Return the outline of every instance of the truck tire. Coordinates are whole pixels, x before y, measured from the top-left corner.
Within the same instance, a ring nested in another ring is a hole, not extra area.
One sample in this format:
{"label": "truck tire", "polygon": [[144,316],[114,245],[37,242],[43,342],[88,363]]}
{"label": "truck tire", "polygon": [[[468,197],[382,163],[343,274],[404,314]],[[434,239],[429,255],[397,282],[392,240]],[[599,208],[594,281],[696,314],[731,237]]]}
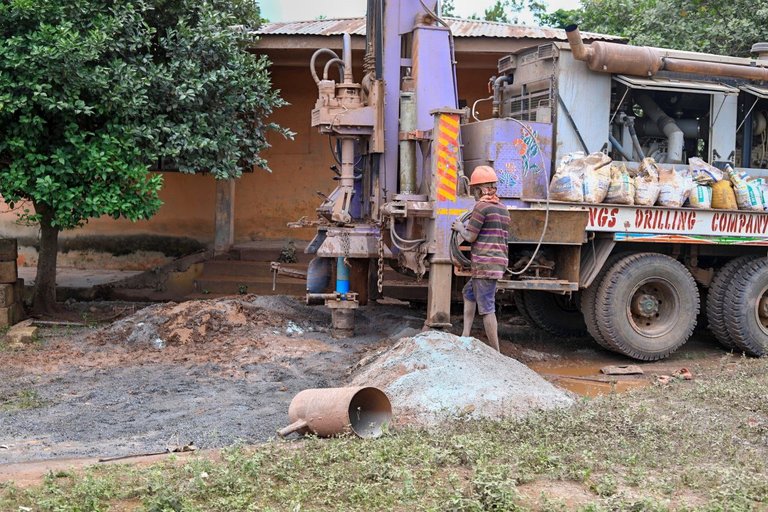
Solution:
{"label": "truck tire", "polygon": [[628,253],[613,254],[607,259],[602,268],[593,281],[590,286],[580,292],[581,309],[588,332],[596,343],[607,350],[617,351],[618,347],[608,339],[605,338],[600,332],[597,324],[596,299],[598,289],[608,269],[621,259],[629,255]]}
{"label": "truck tire", "polygon": [[540,327],[529,314],[527,308],[525,304],[525,298],[522,290],[515,290],[513,294],[515,305],[517,310],[520,315],[526,322],[531,328],[540,328]]}
{"label": "truck tire", "polygon": [[618,352],[636,359],[649,361],[663,359],[672,353],[688,340],[695,327],[699,309],[699,297],[697,285],[689,271],[675,259],[658,253],[640,253],[622,258],[609,269],[599,287],[596,299],[597,324],[602,335],[616,344]]}
{"label": "truck tire", "polygon": [[706,308],[705,305],[707,304],[708,296],[708,289],[699,283],[697,283],[698,287],[700,303],[700,308],[699,313],[697,317],[696,328],[695,326],[694,334],[698,332],[705,332],[709,330],[709,322],[707,318]]}
{"label": "truck tire", "polygon": [[727,288],[724,303],[725,320],[731,340],[736,348],[740,349],[750,355],[760,357],[768,354],[768,258],[758,258],[747,263],[736,272]]}
{"label": "truck tire", "polygon": [[727,289],[738,271],[750,261],[757,257],[749,255],[735,258],[729,261],[716,272],[709,288],[706,301],[706,312],[709,328],[719,342],[725,347],[729,349],[735,348],[727,327],[725,319],[725,305]]}
{"label": "truck tire", "polygon": [[523,303],[528,315],[532,320],[534,325],[555,336],[573,338],[589,336],[582,315],[577,306],[579,299],[577,293],[570,296],[541,291],[535,291],[525,290],[523,294]]}

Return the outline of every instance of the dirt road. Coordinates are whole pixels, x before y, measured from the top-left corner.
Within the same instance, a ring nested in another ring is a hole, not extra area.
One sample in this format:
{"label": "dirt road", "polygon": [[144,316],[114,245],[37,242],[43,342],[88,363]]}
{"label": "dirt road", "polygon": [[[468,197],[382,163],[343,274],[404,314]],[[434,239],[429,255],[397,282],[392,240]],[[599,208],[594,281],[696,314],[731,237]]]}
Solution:
{"label": "dirt road", "polygon": [[[272,437],[276,429],[286,424],[288,403],[300,389],[345,384],[350,368],[364,356],[394,342],[403,333],[412,333],[423,324],[423,310],[401,306],[373,306],[359,310],[357,336],[344,340],[333,339],[326,329],[331,319],[324,308],[309,307],[292,298],[243,296],[211,301],[155,305],[106,326],[40,329],[40,341],[20,349],[0,348],[0,464],[56,458],[116,456],[161,451],[167,447],[192,442],[202,448],[215,448],[238,443],[255,443]],[[501,325],[502,352],[528,364],[557,384],[585,393],[616,389],[616,384],[601,384],[598,368],[607,364],[626,364],[628,359],[603,351],[589,341],[555,339],[522,325],[519,318],[510,318]],[[695,339],[667,361],[642,365],[646,375],[632,378],[638,386],[652,383],[656,374],[670,373],[684,366],[699,374],[719,365],[726,354],[707,334],[697,334]]]}

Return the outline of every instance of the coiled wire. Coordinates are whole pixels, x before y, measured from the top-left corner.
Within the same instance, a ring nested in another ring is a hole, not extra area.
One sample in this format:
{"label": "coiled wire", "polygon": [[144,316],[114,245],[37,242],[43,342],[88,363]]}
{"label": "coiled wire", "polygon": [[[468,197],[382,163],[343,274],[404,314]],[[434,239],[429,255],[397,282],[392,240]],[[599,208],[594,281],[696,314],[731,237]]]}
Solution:
{"label": "coiled wire", "polygon": [[[460,234],[456,231],[452,230],[450,244],[450,255],[453,263],[463,269],[461,270],[467,270],[471,268],[471,260],[464,255],[460,249],[460,240],[459,242]],[[457,218],[464,224],[470,217],[472,212],[468,211]]]}

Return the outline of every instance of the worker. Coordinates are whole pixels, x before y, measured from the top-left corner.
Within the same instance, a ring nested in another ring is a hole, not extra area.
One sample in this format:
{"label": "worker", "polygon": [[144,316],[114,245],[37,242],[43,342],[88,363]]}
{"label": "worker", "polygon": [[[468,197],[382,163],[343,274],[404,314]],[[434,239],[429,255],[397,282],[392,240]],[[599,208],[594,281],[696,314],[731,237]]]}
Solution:
{"label": "worker", "polygon": [[497,193],[497,175],[491,166],[477,166],[470,177],[470,191],[477,201],[466,224],[457,218],[451,226],[463,239],[471,244],[471,278],[463,289],[464,305],[462,336],[469,336],[473,323],[476,311],[482,316],[485,331],[489,344],[499,352],[498,326],[495,310],[495,297],[498,280],[502,278],[508,266],[508,231],[510,218],[506,207],[500,203]]}

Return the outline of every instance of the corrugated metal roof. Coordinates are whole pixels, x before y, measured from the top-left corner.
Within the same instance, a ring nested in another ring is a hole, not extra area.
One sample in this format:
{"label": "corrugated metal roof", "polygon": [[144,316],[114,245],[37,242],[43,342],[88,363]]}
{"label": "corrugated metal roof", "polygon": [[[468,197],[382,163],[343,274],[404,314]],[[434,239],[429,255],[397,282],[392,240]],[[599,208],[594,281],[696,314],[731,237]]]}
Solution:
{"label": "corrugated metal roof", "polygon": [[[519,25],[513,25],[502,23],[483,21],[452,18],[446,18],[454,37],[486,37],[513,38],[517,39],[526,38],[536,39],[567,40],[565,30],[543,27]],[[582,38],[592,40],[612,40],[623,41],[622,37],[586,32],[582,32]]]}
{"label": "corrugated metal roof", "polygon": [[364,36],[366,31],[366,23],[364,17],[352,18],[328,19],[290,22],[277,22],[265,24],[258,29],[255,33],[259,35],[309,35],[332,36],[347,33],[354,35]]}
{"label": "corrugated metal roof", "polygon": [[[476,20],[470,20],[454,18],[444,18],[455,37],[492,37],[496,38],[566,40],[565,31],[560,29],[509,24]],[[328,19],[304,21],[267,23],[254,33],[261,35],[291,35],[332,36],[347,33],[355,35],[365,36],[366,24],[364,16],[355,18]],[[587,32],[582,32],[583,39],[593,40],[606,40],[623,41],[621,37]]]}

